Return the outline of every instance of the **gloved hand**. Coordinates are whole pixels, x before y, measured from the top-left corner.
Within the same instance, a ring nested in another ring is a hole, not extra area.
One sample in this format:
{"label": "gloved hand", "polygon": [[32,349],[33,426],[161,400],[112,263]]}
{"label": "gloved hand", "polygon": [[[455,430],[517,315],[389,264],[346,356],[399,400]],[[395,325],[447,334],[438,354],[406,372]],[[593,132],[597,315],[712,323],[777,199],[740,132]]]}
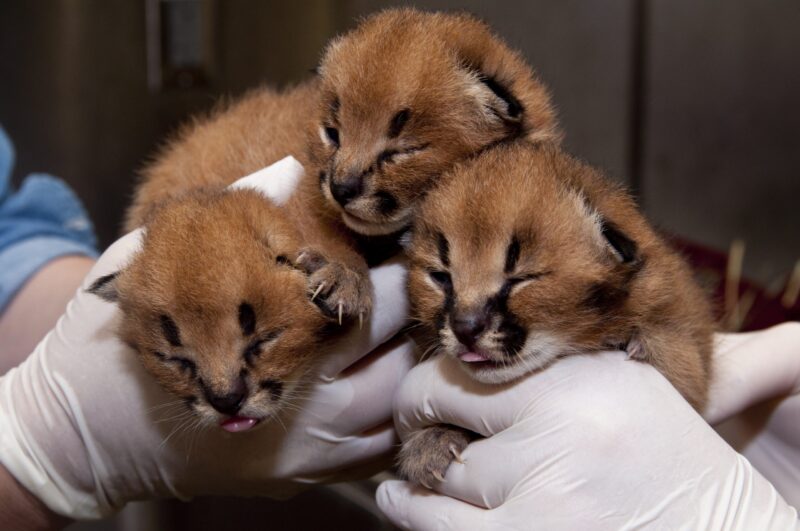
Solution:
{"label": "gloved hand", "polygon": [[709,405],[704,416],[731,445],[748,459],[776,488],[787,501],[796,508],[800,507],[800,323],[790,322],[757,332],[724,335],[719,337],[715,355],[715,374]]}
{"label": "gloved hand", "polygon": [[[402,378],[413,364],[412,347],[404,340],[390,340],[406,322],[405,266],[395,262],[371,270],[376,301],[373,313],[361,332],[357,327],[336,344],[308,391],[308,397],[277,422],[267,423],[248,433],[230,434],[216,428],[197,432],[173,396],[166,394],[140,365],[134,352],[113,334],[118,308],[80,289],[55,328],[23,364],[0,379],[0,462],[25,486],[55,512],[75,518],[99,517],[120,508],[129,500],[160,496],[188,497],[208,494],[289,496],[305,484],[345,479],[365,474],[382,467],[397,441],[391,418],[392,397]],[[82,285],[85,289],[97,278],[118,269],[138,247],[141,235],[138,230],[120,239],[105,252]],[[285,193],[284,181],[297,178],[288,174],[279,187]]]}
{"label": "gloved hand", "polygon": [[[406,378],[397,397],[395,419],[402,439],[418,428],[442,422],[464,427],[488,438],[472,442],[462,454],[464,464],[452,463],[443,482],[433,486],[440,494],[396,480],[381,484],[377,496],[379,507],[397,524],[412,529],[630,529],[650,526],[665,529],[798,529],[797,513],[745,458],[732,449],[683,399],[660,373],[647,364],[627,360],[623,352],[566,357],[545,370],[508,385],[488,386],[475,382],[451,359],[438,357],[415,368]],[[711,400],[722,415],[723,396]]]}

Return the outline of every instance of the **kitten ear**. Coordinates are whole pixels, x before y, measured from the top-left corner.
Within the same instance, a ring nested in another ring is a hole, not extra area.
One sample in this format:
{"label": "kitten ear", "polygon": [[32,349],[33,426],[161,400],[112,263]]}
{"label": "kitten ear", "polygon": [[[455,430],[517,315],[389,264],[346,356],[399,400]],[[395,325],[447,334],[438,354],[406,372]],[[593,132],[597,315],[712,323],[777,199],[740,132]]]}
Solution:
{"label": "kitten ear", "polygon": [[119,293],[117,289],[117,280],[121,271],[102,276],[95,280],[92,284],[86,291],[95,295],[109,302],[117,302],[119,298]]}
{"label": "kitten ear", "polygon": [[406,252],[410,251],[413,244],[413,228],[409,228],[404,232],[402,233],[398,239],[398,243],[402,249]]}
{"label": "kitten ear", "polygon": [[622,263],[627,264],[632,263],[638,260],[638,246],[635,242],[608,220],[602,220],[602,234],[613,254]]}
{"label": "kitten ear", "polygon": [[485,114],[487,121],[500,121],[510,128],[521,128],[524,110],[521,103],[511,91],[508,86],[494,77],[473,68],[465,67],[464,71],[467,78],[468,93],[474,97]]}
{"label": "kitten ear", "polygon": [[571,192],[572,199],[575,203],[579,213],[596,244],[605,251],[611,254],[619,263],[628,264],[638,261],[638,246],[635,241],[623,232],[612,222],[605,218],[589,204],[587,200],[582,194]]}

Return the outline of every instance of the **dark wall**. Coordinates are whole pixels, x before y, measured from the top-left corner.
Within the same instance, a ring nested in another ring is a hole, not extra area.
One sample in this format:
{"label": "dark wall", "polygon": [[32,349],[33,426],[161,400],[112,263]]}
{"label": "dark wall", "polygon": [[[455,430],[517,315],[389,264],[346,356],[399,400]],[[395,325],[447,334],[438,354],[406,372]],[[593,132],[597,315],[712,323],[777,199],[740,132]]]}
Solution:
{"label": "dark wall", "polygon": [[[794,206],[800,193],[798,136],[800,132],[800,31],[800,4],[794,0],[729,0],[724,2],[685,0],[587,0],[483,2],[479,0],[421,0],[412,4],[425,8],[470,10],[487,19],[510,43],[522,50],[552,90],[567,134],[567,148],[632,186],[649,215],[660,225],[724,250],[734,238],[743,238],[748,245],[747,271],[766,281],[789,268],[800,253],[800,240],[791,229],[800,223],[800,210]],[[398,3],[388,0],[303,1],[231,0],[166,1],[90,0],[55,2],[44,0],[9,0],[0,3],[0,119],[16,142],[19,154],[17,177],[28,171],[49,171],[69,180],[89,207],[104,245],[113,240],[133,186],[136,170],[169,132],[191,113],[209,109],[222,95],[236,95],[259,83],[283,84],[301,79],[315,64],[328,38],[353,25],[355,17]],[[159,36],[164,44],[181,33],[193,16],[202,18],[199,52],[204,65],[187,77],[165,75],[163,87],[154,90],[148,74],[148,46],[154,35],[152,23],[148,31],[148,7],[161,13],[180,4],[190,10],[177,13],[186,21]]]}

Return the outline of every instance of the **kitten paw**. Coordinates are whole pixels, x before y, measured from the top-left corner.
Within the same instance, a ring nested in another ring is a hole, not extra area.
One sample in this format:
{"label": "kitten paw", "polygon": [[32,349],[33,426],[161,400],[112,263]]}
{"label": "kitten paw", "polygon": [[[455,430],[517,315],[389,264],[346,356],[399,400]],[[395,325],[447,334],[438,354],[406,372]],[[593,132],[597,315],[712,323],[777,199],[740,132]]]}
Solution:
{"label": "kitten paw", "polygon": [[369,277],[363,273],[338,262],[328,261],[322,254],[315,250],[306,248],[299,253],[295,260],[296,266],[305,271],[308,276],[309,295],[312,302],[317,305],[328,318],[335,320],[340,324],[356,320],[361,324],[370,312],[372,303],[372,291]]}
{"label": "kitten paw", "polygon": [[398,466],[400,474],[408,480],[422,485],[430,489],[435,482],[442,482],[448,468],[453,461],[464,463],[460,455],[475,435],[466,430],[447,425],[438,425],[423,429],[415,433],[407,440],[403,444],[398,456]]}

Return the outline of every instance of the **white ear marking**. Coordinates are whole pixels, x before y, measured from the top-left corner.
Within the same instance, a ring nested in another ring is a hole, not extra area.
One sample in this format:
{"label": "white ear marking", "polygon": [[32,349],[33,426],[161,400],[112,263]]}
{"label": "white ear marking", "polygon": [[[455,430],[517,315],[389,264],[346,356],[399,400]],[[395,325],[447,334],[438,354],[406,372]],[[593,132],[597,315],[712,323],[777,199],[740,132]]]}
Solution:
{"label": "white ear marking", "polygon": [[572,201],[576,209],[578,215],[583,224],[584,228],[596,245],[598,249],[605,249],[607,246],[602,231],[602,219],[599,213],[590,206],[585,196],[581,192],[571,190],[567,192],[570,200]]}
{"label": "white ear marking", "polygon": [[408,229],[399,237],[398,242],[401,247],[406,251],[409,251],[413,243],[413,229]]}

